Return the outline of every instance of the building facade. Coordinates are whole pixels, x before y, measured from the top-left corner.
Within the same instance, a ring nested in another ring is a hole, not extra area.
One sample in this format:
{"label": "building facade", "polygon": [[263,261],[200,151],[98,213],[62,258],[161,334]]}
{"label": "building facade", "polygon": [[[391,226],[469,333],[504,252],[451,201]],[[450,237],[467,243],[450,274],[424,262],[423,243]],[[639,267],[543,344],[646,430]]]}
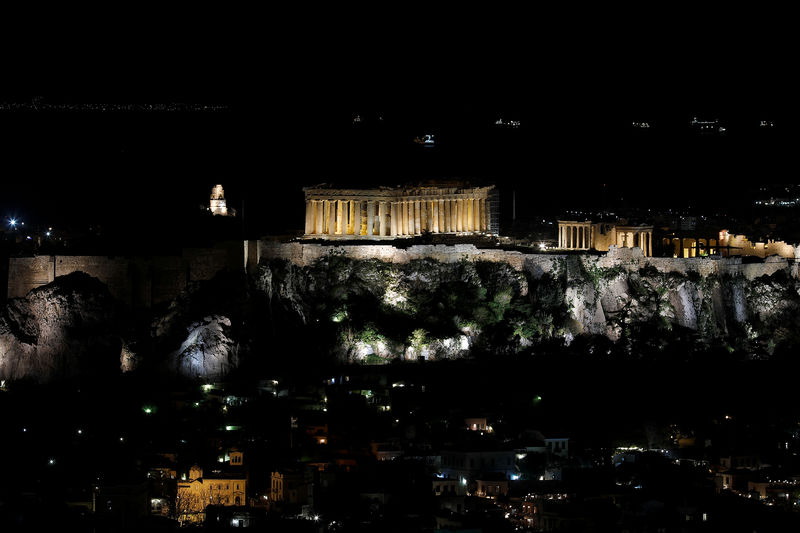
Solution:
{"label": "building facade", "polygon": [[[243,471],[217,471],[204,475],[203,469],[198,466],[193,466],[189,472],[188,478],[178,482],[177,486],[176,507],[176,513],[181,523],[188,522],[192,523],[203,522],[205,518],[205,510],[208,505],[235,506],[242,506],[246,504],[246,488],[247,478]],[[243,464],[241,452],[232,452],[230,456],[230,464],[239,466]]]}
{"label": "building facade", "polygon": [[322,186],[304,188],[306,207],[304,236],[310,238],[335,239],[365,239],[404,238],[427,234],[498,234],[496,210],[493,199],[494,186],[482,187],[470,187],[456,186],[449,187],[431,186],[367,189],[339,189]]}
{"label": "building facade", "polygon": [[586,250],[607,251],[611,245],[620,248],[624,247],[628,248],[639,247],[645,256],[651,257],[653,253],[653,225],[625,225],[610,223],[594,223],[590,221],[572,221],[558,220],[558,231],[557,238],[558,248],[569,250]]}

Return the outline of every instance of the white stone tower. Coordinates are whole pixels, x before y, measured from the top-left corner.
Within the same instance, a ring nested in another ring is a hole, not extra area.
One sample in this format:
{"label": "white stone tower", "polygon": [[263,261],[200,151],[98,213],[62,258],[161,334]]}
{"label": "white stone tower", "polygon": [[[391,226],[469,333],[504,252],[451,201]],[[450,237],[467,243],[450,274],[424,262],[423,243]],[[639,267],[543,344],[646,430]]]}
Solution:
{"label": "white stone tower", "polygon": [[210,197],[210,210],[213,216],[214,215],[228,216],[228,211],[222,185],[218,184],[212,188],[212,191]]}

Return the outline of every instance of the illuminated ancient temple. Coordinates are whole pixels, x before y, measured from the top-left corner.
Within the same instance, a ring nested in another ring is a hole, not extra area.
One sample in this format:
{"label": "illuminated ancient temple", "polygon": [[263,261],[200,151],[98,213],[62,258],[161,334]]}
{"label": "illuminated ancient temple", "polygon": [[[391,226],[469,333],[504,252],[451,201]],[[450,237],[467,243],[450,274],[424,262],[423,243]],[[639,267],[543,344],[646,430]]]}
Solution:
{"label": "illuminated ancient temple", "polygon": [[558,220],[558,233],[557,238],[558,248],[572,250],[587,250],[608,251],[609,247],[613,245],[619,248],[625,247],[630,248],[639,247],[645,256],[652,256],[653,252],[652,225],[626,225],[606,223],[594,223],[590,221],[570,221]]}
{"label": "illuminated ancient temple", "polygon": [[413,237],[424,234],[497,234],[497,207],[494,186],[480,187],[455,186],[384,187],[372,189],[341,189],[324,186],[304,187],[306,205],[305,236],[309,238],[336,239],[372,239]]}

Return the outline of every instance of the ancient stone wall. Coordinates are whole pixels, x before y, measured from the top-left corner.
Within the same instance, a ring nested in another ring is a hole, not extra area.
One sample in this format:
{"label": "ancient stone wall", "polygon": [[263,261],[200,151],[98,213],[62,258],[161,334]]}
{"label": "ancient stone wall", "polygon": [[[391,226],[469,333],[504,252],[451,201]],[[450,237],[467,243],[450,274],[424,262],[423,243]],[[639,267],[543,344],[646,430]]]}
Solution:
{"label": "ancient stone wall", "polygon": [[719,257],[693,258],[689,259],[677,258],[645,257],[640,248],[618,248],[612,245],[606,255],[531,254],[499,249],[482,249],[470,244],[454,245],[416,245],[405,248],[397,248],[391,245],[351,245],[335,246],[298,243],[283,243],[261,240],[245,242],[245,249],[249,250],[248,271],[252,270],[261,258],[272,259],[276,258],[285,259],[300,266],[307,266],[330,253],[339,253],[353,259],[376,259],[393,263],[406,263],[415,259],[429,258],[445,262],[453,262],[462,260],[506,262],[518,270],[527,270],[537,277],[554,271],[563,263],[569,271],[571,265],[577,270],[579,261],[601,268],[622,268],[631,272],[647,267],[655,267],[659,272],[686,274],[694,272],[704,277],[712,275],[741,275],[750,279],[784,270],[797,277],[798,267],[785,258],[774,256],[766,258],[763,263],[742,264],[742,257],[723,258]]}
{"label": "ancient stone wall", "polygon": [[148,307],[172,299],[192,281],[207,280],[222,270],[235,271],[242,268],[242,243],[237,241],[206,248],[189,248],[182,250],[181,255],[146,257],[139,256],[125,257],[93,256],[49,256],[15,257],[8,259],[8,298],[24,297],[31,289],[50,283],[56,278],[79,270],[97,278],[104,283],[115,298],[133,307]]}
{"label": "ancient stone wall", "polygon": [[742,257],[721,258],[717,257],[684,259],[674,258],[644,257],[640,248],[618,248],[612,245],[606,255],[526,254],[517,251],[479,248],[471,244],[442,245],[416,245],[400,248],[387,244],[343,245],[337,246],[296,242],[286,243],[266,240],[230,242],[207,248],[183,249],[181,255],[149,257],[65,256],[42,256],[11,258],[8,265],[8,298],[24,297],[31,289],[51,282],[57,277],[81,270],[105,282],[114,297],[134,307],[147,307],[175,298],[190,282],[209,279],[221,271],[238,271],[244,265],[251,273],[260,259],[285,259],[297,265],[306,266],[331,253],[340,253],[353,259],[376,259],[393,263],[406,263],[418,259],[434,259],[442,262],[473,261],[506,262],[518,271],[526,270],[537,277],[556,271],[560,265],[578,267],[576,260],[602,268],[622,268],[631,271],[650,266],[664,273],[674,272],[684,274],[695,272],[704,277],[716,274],[740,275],[750,279],[783,270],[797,278],[800,274],[794,260],[776,256],[767,257],[763,262],[742,264]]}
{"label": "ancient stone wall", "polygon": [[800,247],[794,246],[784,241],[752,242],[744,235],[737,235],[726,235],[724,239],[720,242],[720,246],[729,246],[734,249],[729,253],[744,256],[754,256],[764,258],[775,255],[785,258],[792,259],[798,258],[798,254],[800,254]]}

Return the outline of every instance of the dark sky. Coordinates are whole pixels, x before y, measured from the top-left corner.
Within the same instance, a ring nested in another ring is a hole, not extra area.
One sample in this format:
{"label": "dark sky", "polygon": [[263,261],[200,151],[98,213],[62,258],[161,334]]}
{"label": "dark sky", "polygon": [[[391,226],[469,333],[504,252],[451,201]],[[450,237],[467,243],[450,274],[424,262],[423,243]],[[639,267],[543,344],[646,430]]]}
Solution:
{"label": "dark sky", "polygon": [[[656,30],[651,16],[638,25],[595,26],[589,33],[562,19],[554,26],[546,18],[511,26],[459,26],[445,17],[390,30],[387,17],[364,23],[304,25],[303,20],[274,18],[256,33],[254,21],[241,28],[222,22],[173,33],[168,43],[141,33],[106,28],[95,41],[83,34],[11,55],[0,97],[0,158],[3,180],[2,213],[42,221],[126,220],[133,225],[155,219],[169,224],[206,199],[212,185],[221,182],[234,206],[245,200],[247,214],[263,231],[281,231],[301,212],[301,186],[323,182],[390,185],[422,179],[458,177],[501,184],[504,191],[518,190],[528,207],[597,203],[603,182],[634,205],[688,203],[687,196],[710,205],[727,201],[748,183],[796,181],[797,93],[786,34],[774,26],[753,35],[745,29],[730,31],[718,20],[704,18]],[[726,138],[696,137],[687,128],[694,115],[722,120],[728,127]],[[428,151],[410,142],[415,136],[435,132],[438,146]],[[522,120],[520,130],[502,131],[490,126],[499,117]],[[648,133],[631,130],[632,120],[648,120],[653,127]],[[756,126],[761,119],[775,120],[776,128],[767,133]],[[365,120],[356,128],[351,121],[356,112]]]}

